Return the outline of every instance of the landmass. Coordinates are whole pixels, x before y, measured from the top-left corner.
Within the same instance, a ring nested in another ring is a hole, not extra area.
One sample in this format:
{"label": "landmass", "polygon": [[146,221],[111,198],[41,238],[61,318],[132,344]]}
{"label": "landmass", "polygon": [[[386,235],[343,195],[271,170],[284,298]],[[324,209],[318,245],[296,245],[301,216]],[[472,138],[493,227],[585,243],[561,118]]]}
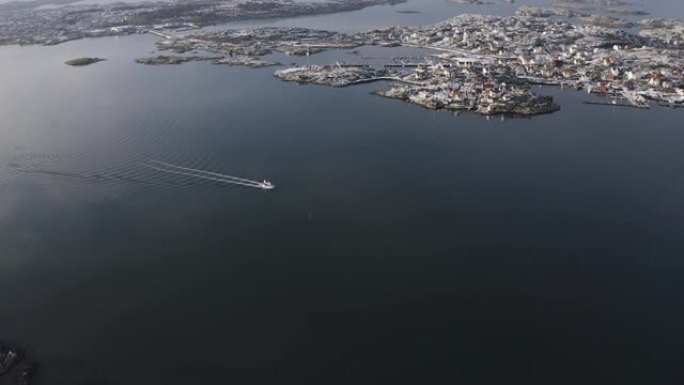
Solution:
{"label": "landmass", "polygon": [[482,0],[446,0],[449,2],[456,4],[473,4],[480,5],[484,4],[484,1]]}
{"label": "landmass", "polygon": [[38,8],[38,7],[51,5],[56,6],[69,4],[78,2],[83,0],[22,0],[18,1],[11,1],[1,4],[0,5],[0,12],[5,12],[22,10]]}
{"label": "landmass", "polygon": [[606,16],[600,14],[614,14],[630,16],[644,16],[650,14],[643,10],[634,8],[633,4],[622,1],[582,0],[559,0],[552,6],[543,7],[523,5],[517,9],[516,14],[520,16],[549,17],[555,16],[571,18],[575,17]]}
{"label": "landmass", "polygon": [[84,66],[96,63],[102,61],[107,60],[105,59],[93,57],[85,57],[83,58],[79,58],[70,60],[66,62],[65,63],[65,64],[73,66]]}
{"label": "landmass", "polygon": [[281,63],[274,61],[267,61],[252,57],[224,57],[224,58],[214,61],[213,60],[213,64],[219,65],[240,66],[244,66],[252,68],[259,68],[275,66],[280,66]]}
{"label": "landmass", "polygon": [[276,52],[311,55],[326,49],[352,49],[363,46],[404,47],[427,49],[433,52],[410,62],[402,60],[372,66],[366,63],[332,63],[328,65],[297,66],[276,71],[274,76],[284,81],[343,87],[364,83],[382,81],[391,82],[390,89],[377,91],[377,95],[401,100],[434,109],[467,110],[486,115],[501,114],[529,116],[557,111],[560,107],[553,99],[533,92],[531,85],[538,84],[558,86],[611,97],[613,103],[648,109],[653,103],[676,107],[684,107],[684,59],[680,53],[684,45],[684,22],[667,19],[651,19],[640,22],[642,30],[636,33],[626,31],[620,19],[609,17],[590,17],[577,24],[546,17],[462,15],[437,24],[417,27],[397,27],[352,34],[296,28],[266,28],[191,34],[159,41],[158,48],[177,51],[198,50],[240,57],[246,53],[255,58]]}
{"label": "landmass", "polygon": [[525,5],[521,5],[516,11],[516,15],[521,16],[538,17],[542,17],[544,18],[554,16],[568,17],[568,18],[576,16],[576,13],[571,10],[563,8],[555,7],[538,7]]}
{"label": "landmass", "polygon": [[417,48],[429,52],[408,61],[398,58],[389,62],[330,63],[326,65],[296,66],[277,70],[273,76],[284,81],[343,87],[378,81],[389,83],[389,87],[374,94],[437,109],[470,110],[484,115],[503,114],[529,116],[557,111],[560,107],[551,97],[536,94],[531,86],[536,84],[553,85],[611,97],[612,103],[642,108],[657,104],[673,107],[684,107],[684,59],[681,53],[684,46],[684,21],[669,19],[647,19],[636,22],[602,14],[580,13],[592,10],[632,9],[629,3],[619,0],[561,0],[552,8],[520,6],[515,16],[461,15],[437,24],[387,28],[358,33],[344,33],[301,28],[230,29],[192,32],[177,35],[172,32],[233,19],[333,12],[362,8],[370,5],[399,3],[394,0],[367,0],[311,2],[223,0],[220,9],[210,15],[204,12],[207,2],[201,1],[184,4],[165,5],[144,3],[106,8],[97,7],[86,17],[79,11],[74,18],[77,31],[92,31],[82,25],[92,25],[94,15],[113,23],[114,14],[127,17],[110,30],[151,32],[160,37],[156,48],[174,53],[136,59],[138,63],[150,65],[167,65],[206,60],[217,65],[238,65],[256,68],[280,65],[264,56],[278,53],[295,56],[307,56],[331,49],[353,51],[362,46]]}
{"label": "landmass", "polygon": [[176,65],[192,61],[214,61],[223,59],[222,55],[218,57],[204,56],[190,56],[168,55],[160,55],[152,57],[142,58],[134,60],[138,63],[148,65]]}
{"label": "landmass", "polygon": [[326,49],[335,48],[352,48],[363,44],[364,40],[356,39],[352,36],[334,32],[299,28],[280,28],[269,27],[249,30],[227,30],[214,32],[190,34],[180,37],[171,36],[157,43],[158,50],[170,50],[178,53],[201,50],[231,56],[249,56],[253,57],[267,55],[276,51],[291,55],[309,55],[321,52]]}
{"label": "landmass", "polygon": [[401,80],[397,73],[386,69],[376,69],[366,65],[349,65],[338,64],[334,65],[317,66],[317,65],[310,66],[296,67],[275,71],[274,76],[284,81],[325,85],[329,85],[337,87],[345,87],[351,85],[383,80]]}
{"label": "landmass", "polygon": [[482,115],[530,116],[554,112],[560,109],[559,105],[555,103],[552,97],[546,96],[538,96],[531,92],[528,84],[510,84],[492,79],[482,84],[471,81],[458,81],[435,85],[397,86],[385,91],[379,91],[374,94],[416,104],[429,109],[445,109],[457,111],[474,111]]}
{"label": "landmass", "polygon": [[615,17],[604,15],[590,15],[586,16],[581,16],[579,19],[581,23],[596,26],[619,29],[626,29],[634,27],[636,23],[623,19]]}
{"label": "landmass", "polygon": [[[83,38],[92,37],[146,33],[159,28],[176,29],[191,29],[233,21],[249,19],[278,18],[352,11],[376,5],[402,3],[406,0],[328,0],[324,1],[258,0],[197,0],[195,1],[172,2],[150,1],[130,4],[118,3],[99,5],[80,5],[74,4],[60,7],[45,9],[25,7],[15,2],[0,8],[0,45],[17,44],[37,44],[52,45]],[[67,0],[53,0],[62,3]]]}
{"label": "landmass", "polygon": [[169,55],[160,55],[152,57],[140,58],[135,60],[138,64],[153,65],[176,65],[193,61],[208,61],[213,64],[222,65],[234,65],[245,66],[253,68],[258,68],[281,65],[277,62],[267,61],[261,60],[257,58],[240,56],[236,57],[212,56],[191,56]]}
{"label": "landmass", "polygon": [[640,28],[639,36],[652,40],[661,41],[665,43],[666,45],[679,48],[681,51],[684,47],[684,21],[673,19],[644,19],[639,22]]}

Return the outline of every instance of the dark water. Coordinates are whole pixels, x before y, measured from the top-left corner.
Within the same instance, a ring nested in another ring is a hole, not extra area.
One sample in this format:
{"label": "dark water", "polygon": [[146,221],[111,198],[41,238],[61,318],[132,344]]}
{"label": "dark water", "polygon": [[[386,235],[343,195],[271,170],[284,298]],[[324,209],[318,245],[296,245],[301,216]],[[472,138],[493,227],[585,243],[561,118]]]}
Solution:
{"label": "dark water", "polygon": [[[682,111],[658,108],[647,111],[582,105],[585,95],[546,88],[539,92],[556,96],[564,108],[558,113],[529,120],[486,120],[474,115],[450,116],[368,94],[381,85],[339,89],[281,83],[271,77],[271,69],[253,70],[194,63],[173,67],[145,67],[131,61],[153,50],[153,36],[71,42],[57,47],[0,48],[0,339],[21,344],[43,363],[37,384],[162,384],[229,383],[237,384],[526,383],[534,384],[623,383],[678,384],[684,350],[683,289],[684,169]],[[273,182],[278,188],[265,192],[156,172],[140,166],[151,159]],[[81,68],[65,67],[64,60],[86,55],[107,57],[108,61]]]}

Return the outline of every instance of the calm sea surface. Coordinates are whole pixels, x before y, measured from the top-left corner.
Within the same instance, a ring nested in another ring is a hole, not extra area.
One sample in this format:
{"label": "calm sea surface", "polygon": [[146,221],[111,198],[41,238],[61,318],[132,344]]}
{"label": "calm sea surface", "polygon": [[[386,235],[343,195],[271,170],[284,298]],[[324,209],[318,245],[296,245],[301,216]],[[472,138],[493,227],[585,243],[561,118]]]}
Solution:
{"label": "calm sea surface", "polygon": [[[36,384],[382,384],[389,383],[444,384],[526,383],[531,384],[679,384],[684,353],[684,203],[684,111],[656,108],[646,111],[585,105],[586,94],[543,87],[537,92],[555,96],[564,108],[558,113],[529,119],[488,120],[472,114],[455,116],[369,95],[383,84],[341,89],[278,82],[270,69],[233,68],[200,63],[161,67],[141,66],[132,61],[155,50],[155,36],[143,36],[78,41],[51,47],[0,47],[0,339],[23,346],[43,364]],[[265,22],[348,30],[398,23],[413,24],[436,21],[463,12],[503,12],[508,5],[469,7],[424,0],[392,8],[376,7],[356,13]],[[267,192],[151,169],[152,160],[276,183],[277,189]],[[653,2],[654,13],[684,16],[681,1]],[[81,56],[100,56],[109,60],[78,69],[62,62]],[[296,62],[356,60],[346,52],[329,52]],[[422,14],[399,14],[395,9],[420,10]],[[366,56],[389,54],[363,50]]]}

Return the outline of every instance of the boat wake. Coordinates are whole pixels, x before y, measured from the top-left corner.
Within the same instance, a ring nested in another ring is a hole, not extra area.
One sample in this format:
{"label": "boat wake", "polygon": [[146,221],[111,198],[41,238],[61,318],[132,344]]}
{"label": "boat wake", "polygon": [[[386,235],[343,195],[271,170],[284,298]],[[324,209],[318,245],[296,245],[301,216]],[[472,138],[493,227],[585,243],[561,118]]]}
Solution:
{"label": "boat wake", "polygon": [[228,184],[237,185],[247,187],[258,188],[266,190],[270,190],[275,187],[272,183],[266,180],[262,182],[237,177],[224,174],[180,166],[157,160],[150,160],[150,164],[142,164],[142,166],[151,169],[172,174],[181,175]]}
{"label": "boat wake", "polygon": [[[6,182],[10,183],[14,178],[31,175],[69,189],[74,183],[80,186],[73,192],[90,199],[104,196],[108,197],[131,193],[142,186],[166,188],[218,188],[247,187],[269,190],[275,188],[269,181],[257,181],[210,171],[217,161],[206,154],[196,154],[185,139],[177,135],[183,131],[181,122],[171,119],[165,122],[148,122],[144,120],[133,121],[132,126],[105,132],[101,135],[88,136],[73,142],[66,143],[64,148],[48,146],[49,152],[45,152],[46,148],[17,145],[9,148],[0,142],[0,187]],[[89,186],[82,190],[82,185]]]}

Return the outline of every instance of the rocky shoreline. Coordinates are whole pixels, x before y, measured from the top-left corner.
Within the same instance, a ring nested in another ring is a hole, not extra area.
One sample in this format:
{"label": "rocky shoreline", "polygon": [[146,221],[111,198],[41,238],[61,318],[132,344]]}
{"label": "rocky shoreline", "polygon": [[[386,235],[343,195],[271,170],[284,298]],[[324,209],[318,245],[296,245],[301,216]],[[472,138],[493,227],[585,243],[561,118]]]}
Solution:
{"label": "rocky shoreline", "polygon": [[23,351],[16,347],[10,346],[6,346],[0,341],[0,379],[9,375],[14,374],[12,381],[12,383],[19,385],[30,385],[37,371],[38,366],[36,362],[32,360],[25,363],[25,356]]}
{"label": "rocky shoreline", "polygon": [[428,109],[445,109],[457,111],[473,111],[483,115],[531,116],[559,111],[560,107],[551,97],[534,95],[530,90],[529,84],[525,82],[515,82],[511,84],[492,78],[482,83],[460,77],[447,82],[421,81],[402,76],[396,71],[385,69],[375,69],[369,66],[355,66],[331,65],[321,66],[308,66],[296,67],[275,71],[274,76],[284,81],[306,84],[326,85],[336,87],[345,87],[358,84],[379,81],[390,81],[402,83],[389,89],[373,92],[376,95],[399,100],[419,105]]}
{"label": "rocky shoreline", "polygon": [[[639,21],[640,32],[626,31],[636,23],[605,15],[585,15],[577,12],[626,4],[605,4],[600,0],[588,0],[581,6],[569,0],[564,0],[551,9],[526,6],[518,7],[518,16],[461,15],[433,25],[388,28],[358,33],[345,33],[299,28],[280,28],[234,29],[176,35],[166,32],[171,26],[156,28],[150,32],[163,38],[156,44],[158,49],[175,53],[136,59],[138,63],[148,65],[175,65],[195,61],[206,61],[216,65],[243,66],[258,68],[281,65],[277,62],[261,59],[267,55],[281,53],[290,56],[309,56],[331,49],[353,49],[364,46],[416,48],[433,53],[384,65],[366,62],[296,66],[275,71],[274,76],[283,81],[345,87],[363,83],[389,81],[395,83],[390,89],[377,92],[378,95],[402,100],[429,108],[472,111],[484,115],[509,115],[528,116],[553,112],[561,108],[551,98],[537,95],[530,90],[530,84],[554,85],[622,99],[620,104],[649,109],[651,105],[665,105],[675,108],[684,107],[684,21],[668,19],[648,19]],[[371,3],[394,3],[393,0],[356,0],[354,7]],[[269,11],[251,4],[242,15]],[[98,58],[80,58],[66,64],[85,65]],[[578,18],[575,24],[556,18],[562,15]],[[341,0],[331,0],[327,7],[338,7]],[[320,10],[309,3],[308,13]],[[225,0],[234,5],[244,0]],[[190,20],[183,20],[182,25],[192,24]]]}
{"label": "rocky shoreline", "polygon": [[438,110],[442,109],[454,111],[472,111],[485,116],[501,115],[526,117],[557,112],[561,107],[549,96],[538,96],[528,90],[511,90],[506,94],[495,99],[488,95],[483,96],[473,92],[470,97],[462,97],[463,93],[454,88],[444,89],[433,89],[417,87],[396,86],[388,90],[373,92],[376,95],[416,104],[428,109]]}
{"label": "rocky shoreline", "polygon": [[[274,53],[309,56],[330,49],[354,49],[365,46],[417,48],[434,52],[423,56],[378,66],[366,62],[297,66],[276,71],[273,76],[284,81],[342,87],[377,81],[391,81],[402,84],[377,94],[403,100],[430,108],[474,111],[483,115],[502,114],[528,116],[553,112],[561,108],[552,99],[536,95],[530,91],[530,84],[554,85],[621,99],[620,103],[638,108],[648,108],[653,104],[678,108],[684,106],[684,60],[680,53],[684,46],[684,22],[679,20],[653,19],[640,21],[641,32],[633,33],[621,28],[634,26],[618,18],[603,16],[580,16],[575,24],[553,18],[526,16],[461,15],[433,25],[410,27],[396,27],[351,34],[299,28],[265,28],[199,33],[164,39],[157,44],[159,49],[177,52],[201,51],[222,55],[229,64],[259,67],[259,57]],[[521,6],[519,14],[543,12],[530,7]]]}
{"label": "rocky shoreline", "polygon": [[197,0],[189,2],[175,2],[147,1],[136,3],[119,3],[96,5],[71,5],[60,7],[31,9],[20,7],[6,7],[6,12],[0,12],[0,45],[9,45],[13,44],[26,45],[35,44],[52,45],[82,38],[147,33],[157,28],[180,29],[190,29],[242,20],[291,17],[349,12],[377,5],[392,5],[402,3],[407,0],[353,0],[301,1],[279,0],[258,1],[248,0]]}
{"label": "rocky shoreline", "polygon": [[70,60],[65,62],[65,64],[72,66],[85,66],[96,63],[101,61],[105,61],[106,59],[99,58],[93,57],[85,57],[83,58],[78,58]]}
{"label": "rocky shoreline", "polygon": [[280,62],[265,61],[258,58],[241,56],[237,57],[211,56],[192,56],[170,55],[159,55],[152,57],[141,58],[135,59],[136,63],[147,65],[177,65],[194,61],[207,61],[217,65],[242,66],[253,68],[260,68],[280,65]]}
{"label": "rocky shoreline", "polygon": [[214,61],[223,59],[223,56],[191,56],[169,55],[159,55],[153,57],[139,58],[134,61],[137,63],[147,65],[177,65],[188,62],[195,61]]}
{"label": "rocky shoreline", "polygon": [[396,73],[383,69],[376,69],[369,66],[354,66],[332,65],[326,65],[324,66],[310,66],[294,67],[281,70],[275,71],[274,76],[284,81],[295,82],[302,84],[308,83],[322,85],[328,85],[336,87],[345,87],[357,84],[375,81],[396,79]]}

